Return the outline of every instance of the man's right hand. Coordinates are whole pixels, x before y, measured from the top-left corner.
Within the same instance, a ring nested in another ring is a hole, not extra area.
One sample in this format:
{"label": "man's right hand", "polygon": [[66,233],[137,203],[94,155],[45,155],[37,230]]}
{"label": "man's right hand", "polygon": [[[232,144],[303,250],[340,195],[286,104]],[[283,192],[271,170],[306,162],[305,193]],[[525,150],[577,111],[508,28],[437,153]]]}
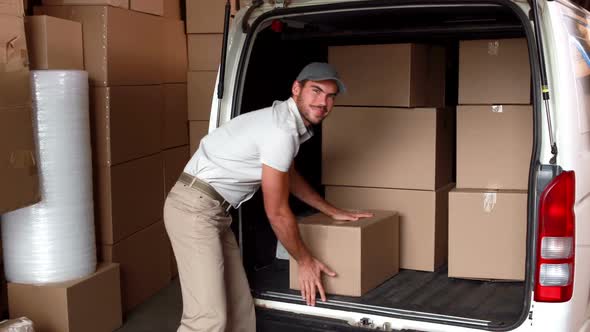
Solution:
{"label": "man's right hand", "polygon": [[298,263],[298,274],[299,284],[301,291],[302,298],[306,301],[307,305],[315,306],[316,290],[319,292],[322,301],[326,301],[325,291],[323,287],[321,276],[322,272],[331,277],[335,277],[336,273],[331,270],[322,263],[313,257],[299,260]]}

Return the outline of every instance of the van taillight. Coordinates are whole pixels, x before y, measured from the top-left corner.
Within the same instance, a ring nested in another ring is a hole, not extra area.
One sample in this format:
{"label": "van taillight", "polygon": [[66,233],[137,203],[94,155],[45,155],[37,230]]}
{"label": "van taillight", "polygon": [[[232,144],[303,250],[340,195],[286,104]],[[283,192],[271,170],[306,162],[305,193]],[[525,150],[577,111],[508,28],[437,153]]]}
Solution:
{"label": "van taillight", "polygon": [[572,297],[573,285],[575,246],[575,217],[574,213],[575,193],[575,173],[571,171],[566,171],[557,176],[545,189],[541,195],[539,209],[539,218],[535,288],[535,301],[542,302],[566,302]]}

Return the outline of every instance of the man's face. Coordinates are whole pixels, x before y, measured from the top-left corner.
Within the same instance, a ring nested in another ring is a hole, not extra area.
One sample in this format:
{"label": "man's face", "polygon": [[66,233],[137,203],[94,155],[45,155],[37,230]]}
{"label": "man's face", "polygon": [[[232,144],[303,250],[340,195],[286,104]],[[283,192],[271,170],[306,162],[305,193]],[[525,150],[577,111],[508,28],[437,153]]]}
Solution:
{"label": "man's face", "polygon": [[331,112],[338,89],[337,84],[332,80],[325,80],[321,81],[306,81],[303,86],[299,81],[294,81],[292,88],[292,95],[301,114],[304,122],[306,126],[320,124],[325,117]]}

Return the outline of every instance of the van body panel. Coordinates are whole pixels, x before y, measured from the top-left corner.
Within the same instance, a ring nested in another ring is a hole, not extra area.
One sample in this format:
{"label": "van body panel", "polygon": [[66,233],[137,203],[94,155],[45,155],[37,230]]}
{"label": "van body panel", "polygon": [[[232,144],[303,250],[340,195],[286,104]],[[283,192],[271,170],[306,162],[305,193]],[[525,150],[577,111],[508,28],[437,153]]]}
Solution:
{"label": "van body panel", "polygon": [[[584,51],[590,51],[590,35],[581,36],[576,34],[585,28],[588,34],[588,29],[577,22],[590,20],[590,13],[576,7],[569,2],[560,0],[546,3],[547,7],[544,17],[544,34],[549,42],[545,45],[548,62],[549,83],[551,91],[553,118],[559,152],[557,162],[565,169],[576,171],[576,202],[574,207],[576,222],[574,287],[573,296],[566,311],[568,324],[560,327],[563,331],[588,329],[581,326],[587,323],[590,306],[590,238],[590,93],[590,73],[579,68],[590,68],[590,62],[582,62],[584,53],[578,46],[584,44]],[[553,304],[543,304],[553,309],[548,317],[554,317],[559,309]]]}

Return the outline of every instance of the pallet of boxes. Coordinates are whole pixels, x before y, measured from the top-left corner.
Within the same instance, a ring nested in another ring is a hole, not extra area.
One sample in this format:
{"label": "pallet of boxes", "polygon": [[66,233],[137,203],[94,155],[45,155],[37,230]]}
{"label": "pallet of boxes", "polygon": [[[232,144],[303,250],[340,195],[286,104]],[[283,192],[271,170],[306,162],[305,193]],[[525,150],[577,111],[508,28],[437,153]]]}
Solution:
{"label": "pallet of boxes", "polygon": [[[390,44],[377,45],[334,46],[329,48],[328,60],[339,70],[341,78],[347,86],[347,92],[336,98],[336,105],[322,126],[322,181],[327,201],[339,207],[368,210],[391,210],[395,217],[388,220],[377,214],[382,223],[395,223],[390,229],[374,227],[363,230],[365,221],[348,223],[334,222],[330,230],[325,225],[327,216],[321,222],[305,219],[299,223],[303,239],[313,254],[319,253],[324,262],[338,273],[337,278],[325,278],[327,293],[361,296],[396,274],[400,268],[433,272],[447,261],[447,194],[452,188],[452,141],[454,108],[445,107],[445,47],[424,44]],[[291,260],[290,287],[297,289],[296,264]],[[356,237],[345,236],[343,228],[362,228]],[[331,242],[319,240],[320,235]],[[318,230],[312,233],[311,227]]]}
{"label": "pallet of boxes", "polygon": [[457,112],[457,188],[449,193],[449,277],[491,280],[524,280],[526,252],[527,194],[533,132],[530,82],[531,78],[526,39],[486,40],[461,41],[459,49],[459,104]]}

